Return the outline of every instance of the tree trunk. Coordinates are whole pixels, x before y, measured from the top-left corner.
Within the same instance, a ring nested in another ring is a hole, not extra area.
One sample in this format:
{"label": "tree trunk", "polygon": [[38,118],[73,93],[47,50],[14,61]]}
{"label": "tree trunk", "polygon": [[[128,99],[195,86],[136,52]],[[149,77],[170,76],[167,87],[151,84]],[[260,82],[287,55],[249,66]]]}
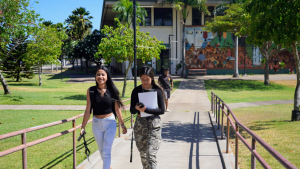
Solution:
{"label": "tree trunk", "polygon": [[75,62],[74,64],[75,61],[75,59],[72,63],[72,69],[75,70],[75,66],[74,68]]}
{"label": "tree trunk", "polygon": [[80,66],[81,69],[79,70],[83,71],[83,63],[82,65],[83,60],[82,62],[82,56],[80,59],[81,68]]}
{"label": "tree trunk", "polygon": [[298,52],[296,44],[296,42],[295,40],[292,44],[293,51],[294,55],[296,68],[297,76],[297,83],[294,96],[294,110],[299,111],[300,94],[299,86],[300,84],[300,65]]}
{"label": "tree trunk", "polygon": [[76,59],[77,67],[76,68],[77,73],[78,71],[78,59]]}
{"label": "tree trunk", "polygon": [[125,92],[127,83],[127,75],[129,71],[129,68],[130,70],[133,62],[132,60],[130,63],[129,61],[129,65],[126,69],[125,72],[124,83],[123,87],[122,96],[123,98],[125,96]]}
{"label": "tree trunk", "polygon": [[233,77],[239,77],[238,66],[238,36],[235,36],[235,61],[234,70]]}
{"label": "tree trunk", "polygon": [[20,80],[20,71],[17,71],[17,75],[16,82],[19,82]]}
{"label": "tree trunk", "polygon": [[264,55],[265,61],[265,69],[264,80],[264,84],[267,86],[269,86],[269,57],[267,54],[265,57]]}
{"label": "tree trunk", "polygon": [[11,93],[8,86],[7,82],[1,72],[0,73],[0,77],[1,83],[2,85],[4,90],[4,94],[11,94]]}
{"label": "tree trunk", "polygon": [[39,79],[39,86],[43,85],[42,84],[41,73],[41,69],[40,65],[38,65],[38,69]]}
{"label": "tree trunk", "polygon": [[86,60],[86,73],[88,73],[88,60]]}
{"label": "tree trunk", "polygon": [[[130,66],[130,68],[127,75],[127,80],[132,80],[133,78],[132,69]],[[129,67],[129,61],[126,61],[125,64],[126,67]]]}
{"label": "tree trunk", "polygon": [[183,27],[182,34],[183,32],[182,37],[182,68],[181,77],[183,77],[181,78],[186,77],[185,74],[185,25],[186,19],[183,19]]}

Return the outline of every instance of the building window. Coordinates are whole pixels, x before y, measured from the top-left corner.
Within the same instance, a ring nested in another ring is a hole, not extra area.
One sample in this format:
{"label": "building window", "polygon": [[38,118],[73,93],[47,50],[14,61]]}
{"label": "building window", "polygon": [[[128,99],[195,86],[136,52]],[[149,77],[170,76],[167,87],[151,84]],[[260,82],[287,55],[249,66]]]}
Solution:
{"label": "building window", "polygon": [[202,25],[201,21],[202,19],[202,14],[198,9],[194,8],[192,10],[192,25]]}
{"label": "building window", "polygon": [[[145,16],[145,26],[151,26],[151,8],[145,8],[146,12],[147,12],[147,16]],[[141,23],[138,25],[143,26],[143,24]]]}
{"label": "building window", "polygon": [[204,18],[205,24],[208,20],[210,22],[214,21],[212,20],[214,17],[214,6],[208,6],[208,11],[212,14],[209,16],[210,15],[205,15]]}
{"label": "building window", "polygon": [[172,26],[172,8],[155,8],[154,11],[154,26]]}

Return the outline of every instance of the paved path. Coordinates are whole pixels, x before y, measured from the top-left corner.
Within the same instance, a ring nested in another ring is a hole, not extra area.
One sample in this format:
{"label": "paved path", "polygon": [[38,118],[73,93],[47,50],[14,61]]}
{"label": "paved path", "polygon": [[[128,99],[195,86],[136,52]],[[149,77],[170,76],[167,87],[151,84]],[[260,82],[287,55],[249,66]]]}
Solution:
{"label": "paved path", "polygon": [[[191,80],[182,82],[177,90],[173,94],[169,104],[171,112],[167,112],[161,116],[163,125],[162,134],[162,144],[157,156],[158,164],[157,168],[166,169],[178,169],[187,168],[191,169],[208,168],[206,169],[214,168],[218,169],[223,168],[217,146],[208,114],[210,108],[210,104],[204,86],[203,80]],[[129,163],[130,155],[130,138],[125,139],[113,148],[112,155],[112,164],[114,169],[138,169],[142,168],[139,154],[134,141],[133,158],[133,162]],[[101,160],[95,164],[93,168],[101,168],[102,164]]]}
{"label": "paved path", "polygon": [[234,103],[226,104],[232,109],[238,108],[249,107],[259,106],[266,105],[282,104],[293,104],[294,102],[294,100],[273,100],[271,101],[266,101],[252,102],[248,102]]}
{"label": "paved path", "polygon": [[[8,109],[13,110],[85,110],[85,105],[0,105],[0,110]],[[284,104],[293,104],[294,102],[294,100],[273,100],[271,101],[267,101],[251,102],[231,103],[227,104],[231,109],[247,107],[261,106],[264,105]],[[175,99],[172,94],[172,98],[170,101],[170,108],[174,106],[176,106],[179,108],[175,110],[177,110],[185,109],[179,106],[186,104],[183,102],[179,102],[181,98],[180,97],[177,103],[172,100],[176,100]]]}
{"label": "paved path", "polygon": [[[180,76],[176,75],[172,75],[173,79],[176,80],[184,81],[188,81],[192,79],[212,80],[264,80],[264,75],[251,75],[244,77],[242,75],[239,77],[232,77],[232,75],[216,75],[196,76],[190,76],[187,78],[180,78]],[[69,81],[66,83],[91,83],[95,82],[95,80],[94,76],[90,75],[71,75],[71,77]],[[296,74],[292,74],[288,75],[284,74],[285,75],[279,74],[277,75],[271,75],[269,76],[270,80],[296,80]],[[113,75],[112,77],[114,81],[122,81],[124,80],[124,76],[122,75],[117,76]],[[158,76],[159,75],[155,76],[156,81],[158,80]],[[138,76],[137,78],[138,82],[140,80]],[[134,81],[132,80],[127,80],[130,81]]]}

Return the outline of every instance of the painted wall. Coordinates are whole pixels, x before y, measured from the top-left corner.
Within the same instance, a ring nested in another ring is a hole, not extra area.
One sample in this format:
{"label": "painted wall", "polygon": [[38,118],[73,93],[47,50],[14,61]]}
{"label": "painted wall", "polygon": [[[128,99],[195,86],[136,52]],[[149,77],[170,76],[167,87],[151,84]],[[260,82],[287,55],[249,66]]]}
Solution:
{"label": "painted wall", "polygon": [[[187,27],[185,32],[186,36],[185,43],[186,41],[186,58],[185,56],[186,69],[200,68],[207,69],[233,69],[235,60],[234,53],[234,43],[232,34],[224,32],[220,37],[214,33],[205,32],[202,27]],[[245,66],[248,69],[262,69],[265,67],[261,63],[262,56],[259,51],[257,47],[250,45],[243,45],[239,43],[238,51],[239,69],[244,69]],[[295,67],[295,62],[292,53],[288,51],[278,53],[270,58],[270,63],[269,67],[274,70],[279,68],[279,62],[283,62],[287,65],[284,67],[288,69]]]}
{"label": "painted wall", "polygon": [[140,31],[145,32],[149,32],[151,37],[155,36],[157,39],[163,41],[164,44],[167,44],[168,42],[168,36],[170,33],[171,35],[173,31],[173,27],[171,26],[149,26],[145,27],[140,27]]}

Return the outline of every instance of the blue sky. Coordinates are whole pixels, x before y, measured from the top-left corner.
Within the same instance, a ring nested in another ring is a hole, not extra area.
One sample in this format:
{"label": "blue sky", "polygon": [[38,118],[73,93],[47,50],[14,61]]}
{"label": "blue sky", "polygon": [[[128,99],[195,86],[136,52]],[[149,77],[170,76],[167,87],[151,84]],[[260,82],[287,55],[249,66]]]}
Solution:
{"label": "blue sky", "polygon": [[[93,30],[98,29],[99,30],[102,11],[103,0],[36,0],[40,3],[36,4],[36,3],[30,6],[37,12],[35,13],[40,13],[40,17],[44,18],[47,21],[51,21],[55,24],[59,22],[64,22],[66,18],[67,19],[69,15],[71,15],[73,10],[77,8],[82,7],[86,8],[86,10],[90,12],[90,16],[93,16],[93,19],[91,19],[93,26]],[[35,1],[31,0],[30,0],[31,4]]]}

